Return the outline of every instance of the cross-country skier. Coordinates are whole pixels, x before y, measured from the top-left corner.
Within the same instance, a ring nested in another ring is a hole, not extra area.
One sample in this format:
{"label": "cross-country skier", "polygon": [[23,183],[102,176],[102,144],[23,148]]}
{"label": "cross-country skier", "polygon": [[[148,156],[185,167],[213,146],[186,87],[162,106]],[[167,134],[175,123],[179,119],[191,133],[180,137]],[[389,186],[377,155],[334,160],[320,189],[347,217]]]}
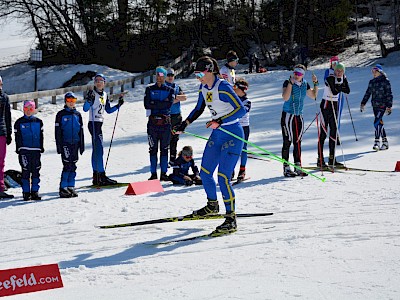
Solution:
{"label": "cross-country skier", "polygon": [[[362,113],[365,109],[365,105],[368,101],[371,95],[373,96],[371,102],[375,118],[374,120],[375,134],[375,142],[373,148],[374,151],[383,150],[387,150],[389,147],[385,129],[384,128],[383,118],[384,114],[390,115],[392,111],[393,96],[390,82],[381,65],[377,63],[372,69],[372,73],[374,78],[369,81],[368,87],[362,100],[360,108]],[[382,144],[380,147],[380,137],[382,140]]]}
{"label": "cross-country skier", "polygon": [[[282,158],[289,162],[289,150],[292,143],[293,143],[293,155],[295,165],[301,167],[301,147],[302,135],[304,130],[303,113],[304,100],[306,95],[315,101],[318,93],[318,78],[312,73],[313,89],[304,78],[306,70],[304,65],[299,64],[294,67],[293,73],[290,78],[284,81],[282,91],[282,97],[284,101],[282,114],[281,117],[281,124],[283,141],[282,152]],[[285,177],[303,176],[307,176],[307,174],[296,168],[293,173],[288,163],[284,163],[283,168],[283,173]]]}
{"label": "cross-country skier", "polygon": [[60,198],[65,198],[76,197],[78,196],[75,190],[76,164],[79,157],[78,152],[82,155],[85,149],[83,123],[81,114],[77,111],[75,106],[76,104],[77,98],[73,92],[67,92],[64,97],[65,104],[64,109],[57,113],[55,121],[55,134],[57,153],[61,155],[63,166],[59,191]]}
{"label": "cross-country skier", "polygon": [[[233,87],[234,91],[242,102],[246,110],[246,114],[240,118],[239,122],[243,129],[244,133],[244,139],[247,140],[249,139],[250,131],[250,117],[251,101],[247,97],[247,91],[249,86],[248,82],[243,78],[238,78],[235,83]],[[245,179],[246,165],[248,156],[246,151],[242,151],[240,161],[240,167],[239,172],[237,177],[237,181],[241,181]],[[247,150],[247,143],[243,143],[243,150]]]}
{"label": "cross-country skier", "polygon": [[208,201],[206,206],[198,210],[193,212],[194,215],[203,216],[215,214],[219,212],[219,207],[217,197],[216,185],[213,175],[218,165],[218,182],[221,190],[226,211],[226,215],[224,223],[217,227],[215,232],[224,234],[236,231],[237,229],[235,210],[235,194],[230,183],[230,178],[243,147],[243,142],[233,137],[227,133],[218,129],[220,126],[224,129],[242,138],[244,137],[243,129],[238,120],[246,113],[244,106],[228,82],[219,78],[219,68],[216,60],[207,56],[198,59],[196,63],[195,72],[197,78],[201,83],[199,90],[199,95],[197,105],[182,124],[174,129],[177,132],[183,132],[187,126],[198,118],[207,106],[211,113],[211,120],[207,122],[206,127],[213,130],[206,145],[203,155],[200,174],[207,197]]}
{"label": "cross-country skier", "polygon": [[123,98],[120,98],[117,105],[111,107],[107,92],[104,91],[106,79],[103,74],[95,74],[94,81],[95,85],[94,90],[89,90],[85,98],[85,102],[83,108],[85,112],[89,112],[89,120],[88,127],[89,131],[92,136],[92,157],[91,157],[93,173],[93,178],[92,183],[99,186],[108,185],[113,185],[117,183],[117,181],[113,180],[106,176],[104,167],[103,158],[104,151],[103,148],[103,136],[102,129],[104,118],[104,111],[110,114],[120,109],[124,102]]}
{"label": "cross-country skier", "polygon": [[236,76],[235,69],[235,68],[238,64],[239,58],[236,53],[235,51],[231,50],[227,53],[226,58],[226,63],[220,70],[220,76],[227,81],[232,85],[234,85]]}
{"label": "cross-country skier", "polygon": [[342,93],[350,94],[349,84],[345,75],[345,66],[339,62],[335,67],[334,72],[325,81],[325,85],[324,92],[320,106],[322,116],[318,142],[318,156],[317,165],[320,167],[327,167],[325,162],[323,152],[324,144],[329,129],[329,157],[328,166],[342,166],[342,164],[337,162],[335,158],[335,150],[338,138],[340,138],[338,130],[338,116],[339,118],[338,101],[339,98]]}

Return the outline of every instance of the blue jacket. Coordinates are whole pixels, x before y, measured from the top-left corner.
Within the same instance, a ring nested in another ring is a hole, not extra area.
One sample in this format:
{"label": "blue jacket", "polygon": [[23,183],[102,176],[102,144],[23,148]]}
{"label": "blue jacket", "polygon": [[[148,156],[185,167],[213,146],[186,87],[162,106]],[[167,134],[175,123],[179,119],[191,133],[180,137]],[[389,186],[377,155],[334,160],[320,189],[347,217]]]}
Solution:
{"label": "blue jacket", "polygon": [[61,149],[63,145],[68,144],[79,144],[80,153],[82,154],[84,151],[84,134],[82,117],[80,113],[75,109],[71,109],[65,106],[65,108],[57,113],[55,121],[55,135],[57,150],[58,153],[61,153]]}
{"label": "blue jacket", "polygon": [[[283,111],[294,115],[303,115],[304,100],[307,94],[307,90],[311,88],[310,87],[306,80],[303,79],[303,80],[300,86],[299,87],[296,83],[292,85],[292,90],[290,98],[286,101],[284,102],[283,107]],[[290,80],[286,80],[283,85],[284,88],[288,86]]]}
{"label": "blue jacket", "polygon": [[39,151],[43,153],[44,152],[43,141],[43,124],[42,120],[34,116],[29,117],[24,115],[24,116],[20,118],[15,122],[14,127],[15,139],[16,147],[16,151],[18,154],[22,150]]}
{"label": "blue jacket", "polygon": [[[173,114],[181,114],[181,104],[179,100],[178,102],[174,103],[173,104],[170,109],[170,113]],[[170,83],[166,82],[165,84],[170,87],[174,89],[174,95],[177,95],[182,94],[182,89],[175,83]]]}
{"label": "blue jacket", "polygon": [[0,136],[6,136],[11,137],[12,132],[11,119],[11,113],[9,99],[7,94],[5,94],[0,88]]}
{"label": "blue jacket", "polygon": [[194,175],[199,175],[199,171],[197,167],[197,165],[196,167],[193,159],[192,159],[188,162],[185,161],[181,155],[174,161],[173,170],[173,175],[174,175],[180,178],[183,178],[183,176],[188,175],[189,175],[189,169],[192,169]]}
{"label": "blue jacket", "polygon": [[173,103],[175,90],[163,83],[160,87],[156,84],[146,87],[145,95],[144,100],[144,104],[145,108],[151,110],[151,115],[170,115],[170,109]]}
{"label": "blue jacket", "polygon": [[366,92],[362,100],[361,104],[364,105],[366,104],[372,94],[371,103],[373,107],[392,107],[393,97],[390,82],[385,75],[381,75],[376,77],[369,81],[368,87]]}

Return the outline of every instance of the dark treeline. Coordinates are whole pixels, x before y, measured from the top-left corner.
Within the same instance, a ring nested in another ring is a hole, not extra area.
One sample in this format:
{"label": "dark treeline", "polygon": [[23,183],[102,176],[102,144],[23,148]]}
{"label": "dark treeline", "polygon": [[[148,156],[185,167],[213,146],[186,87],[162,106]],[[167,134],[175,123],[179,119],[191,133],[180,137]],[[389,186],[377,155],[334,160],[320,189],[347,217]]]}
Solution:
{"label": "dark treeline", "polygon": [[[21,0],[0,0],[1,11],[0,18],[16,17],[36,34],[38,42],[37,48],[42,50],[47,63],[96,63],[131,71],[143,71],[179,55],[193,44],[196,49],[211,47],[216,58],[222,58],[229,49],[235,49],[241,58],[251,54],[248,49],[250,44],[258,44],[263,59],[269,64],[291,65],[298,53],[311,57],[323,54],[336,54],[344,46],[343,42],[350,25],[350,18],[357,12],[359,17],[371,14],[371,4],[379,1],[315,0],[258,0],[197,0],[191,1],[181,0]],[[266,45],[273,43],[280,55],[274,56]]]}

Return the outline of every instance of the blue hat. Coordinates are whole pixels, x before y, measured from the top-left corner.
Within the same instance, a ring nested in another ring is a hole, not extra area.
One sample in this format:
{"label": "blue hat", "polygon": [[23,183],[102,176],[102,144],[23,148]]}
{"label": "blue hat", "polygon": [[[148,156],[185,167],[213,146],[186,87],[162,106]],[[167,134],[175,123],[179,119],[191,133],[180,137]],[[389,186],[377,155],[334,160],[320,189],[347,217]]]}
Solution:
{"label": "blue hat", "polygon": [[64,97],[64,101],[65,100],[68,98],[75,98],[76,99],[77,98],[73,92],[67,92]]}
{"label": "blue hat", "polygon": [[[160,66],[156,68],[156,75],[157,75],[166,77],[167,75],[167,71],[164,67]],[[162,75],[161,74],[162,72]]]}
{"label": "blue hat", "polygon": [[381,65],[380,64],[376,64],[373,68],[373,70],[375,70],[381,73],[383,73],[383,69]]}
{"label": "blue hat", "polygon": [[96,74],[94,78],[94,80],[97,80],[95,79],[99,77],[102,78],[105,82],[106,80],[106,79],[104,75],[100,73],[98,74]]}

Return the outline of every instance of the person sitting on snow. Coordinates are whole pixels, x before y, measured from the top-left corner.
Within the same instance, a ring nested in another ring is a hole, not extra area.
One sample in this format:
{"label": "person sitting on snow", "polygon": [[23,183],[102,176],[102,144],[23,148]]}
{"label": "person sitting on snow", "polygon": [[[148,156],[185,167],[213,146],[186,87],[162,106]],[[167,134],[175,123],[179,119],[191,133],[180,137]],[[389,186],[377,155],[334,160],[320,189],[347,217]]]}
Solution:
{"label": "person sitting on snow", "polygon": [[[198,185],[202,185],[202,180],[200,179],[198,167],[195,164],[193,157],[193,150],[191,146],[185,146],[179,153],[177,158],[173,166],[173,173],[169,175],[169,179],[175,184],[179,184],[189,186],[194,184]],[[192,168],[193,174],[189,175],[189,169]]]}

